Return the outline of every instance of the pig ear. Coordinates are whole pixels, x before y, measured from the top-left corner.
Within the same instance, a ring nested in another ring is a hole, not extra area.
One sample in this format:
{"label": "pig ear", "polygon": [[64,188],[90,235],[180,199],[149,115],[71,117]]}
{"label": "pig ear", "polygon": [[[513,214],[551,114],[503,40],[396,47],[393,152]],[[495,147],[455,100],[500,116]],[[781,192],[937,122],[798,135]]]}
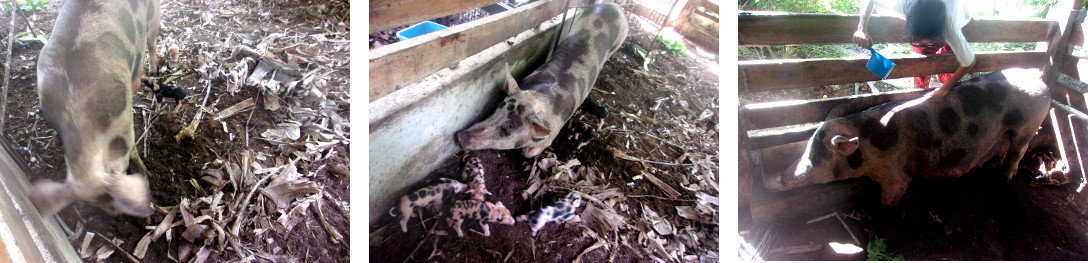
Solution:
{"label": "pig ear", "polygon": [[510,70],[507,64],[504,64],[504,67],[506,79],[504,86],[504,91],[509,95],[511,95],[517,93],[520,89],[516,81],[512,76],[510,72]]}
{"label": "pig ear", "polygon": [[848,155],[853,153],[858,147],[859,140],[858,137],[849,138],[839,135],[835,135],[832,139],[831,143],[834,149],[835,150],[844,155]]}

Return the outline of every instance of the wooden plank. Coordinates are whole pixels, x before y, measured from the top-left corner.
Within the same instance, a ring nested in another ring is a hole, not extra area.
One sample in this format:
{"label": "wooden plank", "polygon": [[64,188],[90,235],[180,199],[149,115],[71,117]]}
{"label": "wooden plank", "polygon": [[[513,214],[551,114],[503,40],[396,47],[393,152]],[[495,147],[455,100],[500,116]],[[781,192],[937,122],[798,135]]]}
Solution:
{"label": "wooden plank", "polygon": [[689,23],[689,19],[693,14],[697,13],[696,10],[699,6],[704,5],[705,0],[680,0],[685,1],[680,7],[680,11],[676,17],[671,17],[667,24],[672,27],[673,27],[678,31],[684,31],[685,27],[690,26],[686,24]]}
{"label": "wooden plank", "polygon": [[1063,99],[1065,103],[1070,109],[1062,107],[1055,107],[1067,111],[1071,113],[1064,119],[1067,123],[1070,136],[1062,139],[1072,141],[1072,155],[1076,155],[1076,159],[1080,161],[1074,166],[1078,166],[1081,178],[1080,182],[1084,184],[1084,180],[1088,179],[1084,165],[1085,158],[1088,158],[1088,120],[1084,120],[1084,112],[1088,112],[1088,105],[1086,105],[1085,95],[1088,90],[1088,84],[1068,75],[1062,74],[1058,74],[1058,86],[1068,89]]}
{"label": "wooden plank", "polygon": [[[869,58],[847,58],[799,59],[739,61],[739,69],[744,77],[740,92],[744,93],[806,87],[880,80],[878,76],[869,71],[865,66]],[[930,56],[914,55],[888,56],[897,65],[888,77],[890,79],[953,72],[959,67],[953,54],[928,55]],[[1029,68],[1039,68],[1047,57],[1045,51],[1021,51],[1019,52],[977,52],[974,72],[984,72],[1016,67]]]}
{"label": "wooden plank", "polygon": [[701,2],[700,6],[705,8],[704,9],[706,10],[721,15],[719,11],[719,4],[704,0],[700,0]]}
{"label": "wooden plank", "polygon": [[873,180],[863,178],[840,181],[823,184],[811,185],[789,191],[779,192],[772,191],[766,188],[764,178],[779,175],[803,154],[804,144],[797,143],[773,147],[756,151],[760,164],[758,177],[752,181],[753,186],[750,202],[753,221],[763,224],[788,221],[807,220],[826,214],[833,210],[846,211],[853,206],[855,198],[866,188],[873,189],[880,188]]}
{"label": "wooden plank", "polygon": [[[852,44],[852,36],[857,28],[859,15],[825,14],[807,14],[772,12],[760,12],[744,11],[739,14],[738,27],[738,41],[740,46]],[[1057,23],[1055,21],[1039,20],[1008,20],[975,18],[963,28],[964,34],[969,42],[1033,42],[1046,41],[1048,29]],[[871,16],[868,32],[877,43],[908,43],[904,19],[888,16]]]}
{"label": "wooden plank", "polygon": [[798,221],[808,220],[828,213],[833,210],[848,211],[854,206],[854,201],[865,188],[874,189],[880,187],[873,180],[862,178],[817,185],[812,185],[790,191],[780,192],[767,191],[764,195],[755,195],[756,191],[753,191],[751,210],[753,221],[763,224],[768,224],[777,222]]}
{"label": "wooden plank", "polygon": [[654,23],[654,27],[660,28],[662,23],[663,24],[668,21],[660,21],[666,19],[666,15],[654,10],[640,4],[638,5],[630,6],[631,12],[647,19]]}
{"label": "wooden plank", "polygon": [[43,217],[38,213],[29,197],[28,192],[33,189],[25,173],[25,160],[18,156],[15,146],[6,140],[0,144],[0,191],[0,224],[0,240],[3,244],[0,249],[5,250],[8,256],[0,256],[0,262],[9,258],[15,262],[82,262],[75,250],[70,244],[54,217]]}
{"label": "wooden plank", "polygon": [[750,146],[754,149],[758,149],[777,146],[796,142],[805,141],[811,138],[822,122],[806,124],[794,128],[770,130],[755,130],[747,132],[750,138]]}
{"label": "wooden plank", "polygon": [[719,38],[720,24],[716,21],[701,15],[694,15],[688,17],[688,24],[686,27],[701,31],[715,38]]}
{"label": "wooden plank", "polygon": [[741,116],[749,121],[752,129],[762,129],[824,121],[834,107],[841,105],[848,105],[851,109],[845,109],[847,113],[858,112],[887,102],[918,98],[933,89],[915,90],[894,91],[877,94],[865,94],[843,97],[824,99],[762,103],[745,105],[741,107],[740,112]]}
{"label": "wooden plank", "polygon": [[719,43],[719,39],[716,34],[714,35],[709,34],[707,31],[696,28],[694,26],[688,25],[680,32],[685,38],[699,45],[709,48],[717,48]]}
{"label": "wooden plank", "polygon": [[437,33],[381,47],[370,51],[369,70],[370,75],[369,98],[371,102],[418,81],[439,70],[449,67],[456,67],[458,63],[466,58],[531,28],[538,27],[542,22],[555,17],[564,10],[565,1],[551,0],[541,0],[519,8],[453,27],[450,31]]}
{"label": "wooden plank", "polygon": [[500,1],[494,0],[388,0],[371,0],[369,3],[369,33],[372,33],[384,30],[415,23],[426,20],[457,14],[467,10],[481,7],[499,2]]}
{"label": "wooden plank", "polygon": [[1076,144],[1073,140],[1074,136],[1070,129],[1070,122],[1069,115],[1054,108],[1051,108],[1049,118],[1053,126],[1059,150],[1060,157],[1070,166],[1069,176],[1080,176],[1082,181],[1086,179],[1084,165],[1077,150]]}

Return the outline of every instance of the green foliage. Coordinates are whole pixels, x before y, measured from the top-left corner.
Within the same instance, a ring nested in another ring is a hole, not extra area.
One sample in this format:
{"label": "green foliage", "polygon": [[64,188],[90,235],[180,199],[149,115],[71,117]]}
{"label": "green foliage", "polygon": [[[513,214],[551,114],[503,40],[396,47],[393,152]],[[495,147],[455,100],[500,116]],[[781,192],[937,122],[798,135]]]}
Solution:
{"label": "green foliage", "polygon": [[27,45],[34,42],[40,42],[44,43],[45,41],[45,37],[36,37],[30,32],[22,32],[24,33],[20,33],[15,36],[17,43],[24,44],[22,45]]}
{"label": "green foliage", "polygon": [[739,10],[770,11],[796,12],[799,13],[825,13],[856,14],[859,12],[860,0],[764,0],[749,0],[745,1],[741,0],[739,4]]}
{"label": "green foliage", "polygon": [[763,47],[740,47],[738,53],[740,58],[745,59],[776,59],[799,58],[835,58],[852,56],[853,55],[843,50],[843,45],[809,45],[805,46],[785,46]]}
{"label": "green foliage", "polygon": [[1039,18],[1046,18],[1049,9],[1057,4],[1059,0],[1019,0],[1020,6],[1029,8],[1034,12],[1030,17]]}
{"label": "green foliage", "polygon": [[873,48],[882,54],[886,56],[893,55],[899,55],[914,54],[910,49],[910,44],[874,44]]}
{"label": "green foliage", "polygon": [[[33,13],[43,11],[46,7],[48,0],[16,0],[21,11],[25,13]],[[11,10],[11,3],[4,3],[2,10],[4,14],[9,14]]]}
{"label": "green foliage", "polygon": [[969,44],[975,52],[982,51],[1020,51],[1035,50],[1037,43],[1035,42],[1023,42],[1001,43],[970,43]]}
{"label": "green foliage", "polygon": [[895,253],[891,253],[887,252],[886,244],[885,243],[886,239],[875,236],[876,235],[870,231],[870,238],[866,250],[868,254],[867,261],[904,261],[905,259],[902,254]]}
{"label": "green foliage", "polygon": [[687,54],[686,50],[684,46],[680,41],[668,38],[663,35],[658,35],[657,40],[664,45],[664,47],[668,50],[673,54],[677,56],[686,56]]}
{"label": "green foliage", "polygon": [[653,57],[651,53],[643,49],[637,45],[634,46],[634,47],[636,55],[638,55],[642,60],[643,58],[643,63],[642,65],[643,71],[649,71],[648,69],[648,65],[654,61]]}

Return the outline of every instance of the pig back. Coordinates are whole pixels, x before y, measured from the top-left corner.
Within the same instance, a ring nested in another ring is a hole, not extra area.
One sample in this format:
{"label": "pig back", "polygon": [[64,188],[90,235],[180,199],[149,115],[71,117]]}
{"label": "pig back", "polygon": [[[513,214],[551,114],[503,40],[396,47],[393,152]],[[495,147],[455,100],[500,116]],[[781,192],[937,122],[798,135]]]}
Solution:
{"label": "pig back", "polygon": [[153,0],[137,1],[104,0],[100,1],[66,1],[61,8],[50,37],[40,54],[38,64],[38,89],[43,115],[52,127],[57,129],[66,145],[83,143],[75,133],[87,134],[108,133],[112,130],[128,128],[131,132],[131,115],[129,111],[132,101],[130,88],[142,69],[143,54],[148,48],[143,42],[148,39],[151,27],[158,27],[150,20],[158,15],[158,2]]}
{"label": "pig back", "polygon": [[1037,70],[1011,69],[992,73],[959,83],[942,102],[933,102],[925,98],[884,104],[848,118],[858,130],[860,138],[866,142],[865,156],[875,160],[885,159],[886,163],[900,163],[906,173],[931,177],[955,177],[983,164],[996,156],[1003,156],[1017,140],[1025,142],[1033,136],[1049,110],[1049,99],[1047,87],[1041,80],[1042,73]]}
{"label": "pig back", "polygon": [[628,24],[621,7],[615,4],[599,4],[587,9],[576,21],[549,60],[537,70],[525,78],[520,85],[522,89],[532,89],[553,96],[551,104],[555,106],[554,112],[560,116],[569,117],[588,95],[603,65],[614,52],[619,48],[627,36]]}

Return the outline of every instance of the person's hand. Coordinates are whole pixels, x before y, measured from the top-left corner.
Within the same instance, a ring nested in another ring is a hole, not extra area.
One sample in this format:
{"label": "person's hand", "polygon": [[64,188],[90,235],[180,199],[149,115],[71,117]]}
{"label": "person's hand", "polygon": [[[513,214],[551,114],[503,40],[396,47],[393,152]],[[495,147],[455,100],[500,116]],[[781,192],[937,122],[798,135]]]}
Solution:
{"label": "person's hand", "polygon": [[864,30],[858,29],[853,35],[853,42],[860,47],[864,49],[868,49],[873,43],[873,42],[869,34],[867,34]]}

